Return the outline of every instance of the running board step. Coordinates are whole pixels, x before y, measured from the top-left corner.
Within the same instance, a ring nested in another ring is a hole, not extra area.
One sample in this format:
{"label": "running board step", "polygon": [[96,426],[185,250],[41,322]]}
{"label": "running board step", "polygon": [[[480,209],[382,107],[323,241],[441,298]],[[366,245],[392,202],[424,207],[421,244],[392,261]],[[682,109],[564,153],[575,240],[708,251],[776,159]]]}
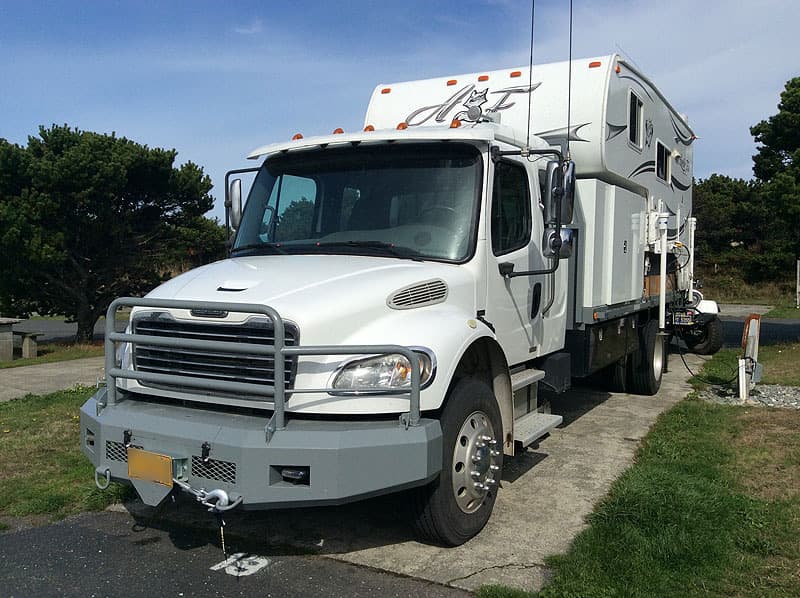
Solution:
{"label": "running board step", "polygon": [[526,387],[544,378],[545,376],[545,372],[538,369],[526,369],[528,370],[523,370],[511,375],[511,379],[512,391],[516,391]]}
{"label": "running board step", "polygon": [[521,443],[524,448],[543,436],[562,423],[563,417],[559,415],[547,414],[536,412],[531,412],[516,420],[514,424],[514,440]]}

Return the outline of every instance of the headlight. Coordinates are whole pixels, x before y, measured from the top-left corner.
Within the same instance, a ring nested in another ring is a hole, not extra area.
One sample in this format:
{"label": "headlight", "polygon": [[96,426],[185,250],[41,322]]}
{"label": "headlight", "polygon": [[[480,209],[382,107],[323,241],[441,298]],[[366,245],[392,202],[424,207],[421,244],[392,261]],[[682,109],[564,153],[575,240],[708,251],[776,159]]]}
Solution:
{"label": "headlight", "polygon": [[[353,361],[340,368],[334,376],[332,388],[344,391],[361,390],[389,391],[393,389],[409,388],[411,384],[411,366],[407,358],[400,354],[386,354]],[[423,352],[415,351],[419,358],[420,376],[420,386],[424,387],[432,380],[435,368],[434,360],[431,355]]]}

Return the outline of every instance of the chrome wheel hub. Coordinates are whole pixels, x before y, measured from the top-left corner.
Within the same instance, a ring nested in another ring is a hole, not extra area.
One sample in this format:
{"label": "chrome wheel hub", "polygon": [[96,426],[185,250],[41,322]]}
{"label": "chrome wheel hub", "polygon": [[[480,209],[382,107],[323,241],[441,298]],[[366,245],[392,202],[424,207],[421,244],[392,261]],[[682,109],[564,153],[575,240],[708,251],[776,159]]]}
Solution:
{"label": "chrome wheel hub", "polygon": [[467,417],[456,439],[452,462],[452,486],[456,502],[461,510],[466,513],[473,513],[481,507],[488,492],[498,485],[502,455],[489,417],[483,411],[475,411]]}

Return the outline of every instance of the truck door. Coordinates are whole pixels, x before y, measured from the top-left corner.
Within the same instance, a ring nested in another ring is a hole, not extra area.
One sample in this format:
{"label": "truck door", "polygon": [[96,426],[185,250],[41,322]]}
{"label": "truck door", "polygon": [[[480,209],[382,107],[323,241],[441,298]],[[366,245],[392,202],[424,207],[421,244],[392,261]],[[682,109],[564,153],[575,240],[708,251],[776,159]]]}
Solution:
{"label": "truck door", "polygon": [[531,358],[540,344],[534,337],[534,322],[539,318],[542,300],[542,277],[525,276],[506,279],[500,275],[498,265],[504,262],[513,263],[517,272],[540,268],[543,262],[534,239],[542,236],[538,226],[534,227],[532,201],[533,195],[527,169],[519,162],[505,159],[495,163],[488,230],[491,253],[487,260],[487,289],[486,318],[495,328],[498,340],[505,351],[510,364],[518,363]]}

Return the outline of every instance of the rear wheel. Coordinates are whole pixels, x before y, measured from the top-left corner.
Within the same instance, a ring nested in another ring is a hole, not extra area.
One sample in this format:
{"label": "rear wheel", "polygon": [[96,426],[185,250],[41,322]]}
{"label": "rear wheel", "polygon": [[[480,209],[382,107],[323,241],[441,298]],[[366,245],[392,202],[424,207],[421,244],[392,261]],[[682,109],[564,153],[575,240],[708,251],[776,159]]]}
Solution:
{"label": "rear wheel", "polygon": [[499,409],[493,393],[485,383],[471,378],[464,378],[458,382],[451,392],[441,416],[443,439],[442,470],[438,479],[426,487],[417,490],[412,498],[415,531],[422,539],[446,546],[459,546],[481,531],[490,517],[495,502],[502,469],[502,427]]}
{"label": "rear wheel", "polygon": [[704,325],[691,333],[687,334],[684,339],[690,351],[700,355],[711,355],[719,351],[722,346],[723,336],[723,328],[721,320],[716,315]]}
{"label": "rear wheel", "polygon": [[639,329],[639,345],[638,350],[630,355],[628,361],[628,388],[631,393],[645,395],[653,395],[657,393],[660,387],[664,367],[666,360],[666,348],[665,337],[659,334],[658,324],[656,320],[650,320],[644,327]]}

